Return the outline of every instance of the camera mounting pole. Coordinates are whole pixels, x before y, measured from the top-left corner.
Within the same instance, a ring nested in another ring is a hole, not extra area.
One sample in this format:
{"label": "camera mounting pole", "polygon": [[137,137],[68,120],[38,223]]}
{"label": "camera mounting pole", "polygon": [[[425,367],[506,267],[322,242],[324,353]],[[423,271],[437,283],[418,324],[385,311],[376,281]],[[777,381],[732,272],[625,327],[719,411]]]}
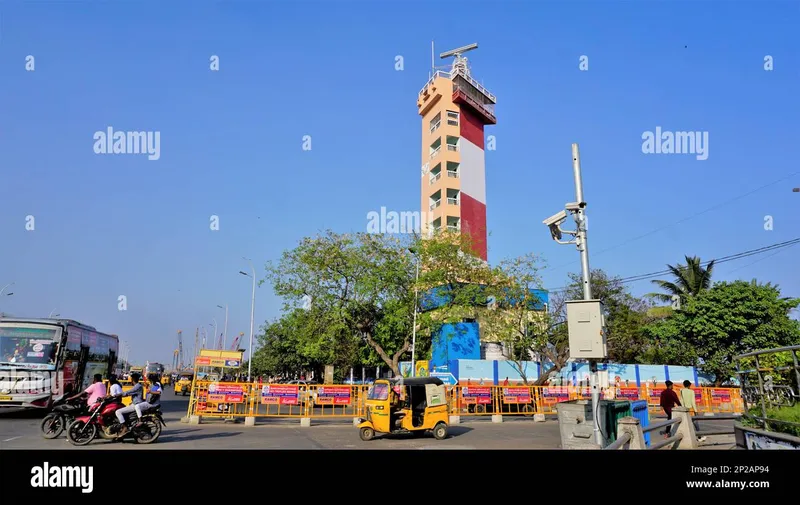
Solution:
{"label": "camera mounting pole", "polygon": [[[590,271],[585,213],[585,202],[583,192],[579,148],[577,143],[572,143],[572,156],[576,195],[576,201],[580,204],[578,210],[572,210],[577,226],[576,244],[581,256],[581,263],[584,300],[592,300],[592,294],[590,280]],[[599,425],[599,398],[600,400],[597,367],[597,361],[593,359],[589,360],[590,367],[590,378],[592,405],[594,424],[593,429],[596,443],[602,447],[603,440]]]}

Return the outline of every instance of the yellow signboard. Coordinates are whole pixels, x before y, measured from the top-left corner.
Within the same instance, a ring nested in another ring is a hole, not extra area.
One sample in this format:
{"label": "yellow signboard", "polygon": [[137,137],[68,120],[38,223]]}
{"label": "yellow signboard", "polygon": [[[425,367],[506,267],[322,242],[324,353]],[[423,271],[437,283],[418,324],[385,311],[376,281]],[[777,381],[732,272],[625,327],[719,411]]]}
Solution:
{"label": "yellow signboard", "polygon": [[199,367],[206,366],[212,367],[233,368],[237,368],[241,366],[241,359],[235,359],[215,357],[200,356],[196,358],[195,362],[195,366]]}
{"label": "yellow signboard", "polygon": [[429,364],[427,360],[422,361],[416,361],[415,366],[415,377],[427,377],[429,374]]}

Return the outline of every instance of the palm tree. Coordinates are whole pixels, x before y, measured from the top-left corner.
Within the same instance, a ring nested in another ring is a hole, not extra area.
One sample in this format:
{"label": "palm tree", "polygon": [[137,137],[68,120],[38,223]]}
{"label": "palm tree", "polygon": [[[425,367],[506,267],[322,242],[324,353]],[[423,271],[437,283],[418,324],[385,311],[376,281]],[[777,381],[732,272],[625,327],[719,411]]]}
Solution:
{"label": "palm tree", "polygon": [[711,285],[711,277],[714,265],[714,260],[710,261],[706,267],[704,268],[699,257],[693,257],[685,256],[686,264],[676,266],[666,265],[674,277],[674,281],[658,280],[653,280],[652,282],[668,293],[652,293],[647,295],[661,301],[667,302],[671,301],[674,295],[678,295],[682,302],[688,298],[708,289]]}

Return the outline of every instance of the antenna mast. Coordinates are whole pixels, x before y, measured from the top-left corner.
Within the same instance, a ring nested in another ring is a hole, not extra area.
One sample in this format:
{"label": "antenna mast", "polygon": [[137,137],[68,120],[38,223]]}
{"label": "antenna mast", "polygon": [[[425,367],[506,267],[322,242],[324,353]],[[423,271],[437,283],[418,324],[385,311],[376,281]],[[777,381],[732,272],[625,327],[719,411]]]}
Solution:
{"label": "antenna mast", "polygon": [[477,42],[469,45],[463,46],[453,50],[444,52],[440,54],[440,58],[444,59],[451,56],[455,57],[452,64],[451,74],[462,73],[466,76],[469,76],[468,60],[462,54],[471,50],[477,49],[478,45]]}

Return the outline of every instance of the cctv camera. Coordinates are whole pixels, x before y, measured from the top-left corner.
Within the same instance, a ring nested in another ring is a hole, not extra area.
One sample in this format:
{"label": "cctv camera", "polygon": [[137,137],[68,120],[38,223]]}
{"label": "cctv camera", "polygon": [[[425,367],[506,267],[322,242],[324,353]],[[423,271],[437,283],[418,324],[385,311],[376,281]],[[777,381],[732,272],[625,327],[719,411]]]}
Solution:
{"label": "cctv camera", "polygon": [[567,212],[563,210],[558,213],[550,217],[543,221],[543,224],[550,227],[559,225],[567,219]]}
{"label": "cctv camera", "polygon": [[562,238],[562,232],[558,225],[557,224],[553,224],[549,226],[549,228],[551,233],[551,237],[555,240],[561,240]]}
{"label": "cctv camera", "polygon": [[567,203],[565,206],[566,210],[567,210],[571,212],[575,212],[580,210],[586,207],[586,203],[584,202],[570,202],[572,203]]}

